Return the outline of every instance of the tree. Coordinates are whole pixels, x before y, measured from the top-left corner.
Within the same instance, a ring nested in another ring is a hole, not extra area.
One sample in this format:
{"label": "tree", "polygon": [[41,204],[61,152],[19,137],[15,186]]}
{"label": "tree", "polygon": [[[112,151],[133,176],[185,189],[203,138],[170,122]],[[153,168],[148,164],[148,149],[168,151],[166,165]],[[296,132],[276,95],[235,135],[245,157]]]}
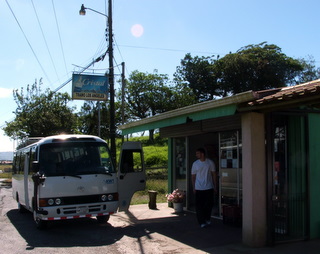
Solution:
{"label": "tree", "polygon": [[320,68],[316,68],[314,59],[312,56],[308,56],[307,59],[302,58],[298,60],[301,62],[299,63],[303,66],[303,70],[299,73],[298,74],[296,78],[296,83],[299,84],[307,82],[318,79],[320,78]]}
{"label": "tree", "polygon": [[192,90],[185,82],[181,82],[177,80],[175,80],[175,84],[171,86],[170,87],[171,90],[173,94],[170,104],[172,108],[170,109],[175,109],[183,107],[197,103],[197,99],[195,94],[194,94]]}
{"label": "tree", "polygon": [[235,94],[250,90],[261,90],[282,87],[288,85],[295,84],[295,78],[303,69],[303,67],[299,61],[287,56],[281,52],[281,48],[273,44],[268,44],[264,42],[257,45],[249,45],[240,49],[235,53],[228,54],[215,62],[217,73],[218,81],[226,96],[228,93]]}
{"label": "tree", "polygon": [[39,84],[36,80],[32,86],[28,85],[25,93],[24,89],[22,87],[19,93],[18,89],[13,91],[14,99],[17,105],[17,108],[14,113],[15,117],[14,121],[8,123],[4,129],[5,134],[11,137],[16,138],[24,139],[27,137],[41,137],[63,133],[77,133],[77,116],[72,112],[75,110],[67,105],[71,98],[67,93],[55,93],[49,89],[44,92],[41,91],[42,79],[40,79]]}
{"label": "tree", "polygon": [[[163,74],[158,74],[155,69],[154,73],[145,73],[137,71],[133,71],[130,75],[126,83],[125,96],[127,106],[126,107],[126,121],[129,120],[143,119],[152,116],[183,106],[189,105],[194,102],[192,93],[189,89],[180,84],[176,86],[170,86],[170,84],[168,76]],[[150,130],[150,139],[152,142],[154,130]]]}
{"label": "tree", "polygon": [[215,62],[216,60],[212,57],[192,57],[189,52],[181,61],[181,66],[178,66],[174,75],[176,83],[183,83],[184,85],[188,85],[199,102],[204,101],[211,100],[216,97],[220,95],[219,92],[216,74],[215,69]]}
{"label": "tree", "polygon": [[131,73],[126,83],[125,96],[126,101],[128,104],[130,112],[130,116],[134,119],[142,119],[156,114],[161,109],[156,106],[160,103],[163,90],[164,84],[168,79],[167,75],[160,75],[155,72],[151,74],[147,73],[140,72],[136,70]]}
{"label": "tree", "polygon": [[[165,83],[168,79],[167,75],[158,74],[156,71],[152,74],[139,72],[136,70],[131,73],[127,82],[126,83],[125,96],[126,102],[128,106],[127,108],[129,111],[127,115],[129,118],[136,119],[143,119],[150,116],[160,113],[165,109],[166,97],[166,92],[168,92],[165,87]],[[153,136],[154,130],[150,130],[150,135],[149,136],[150,140],[153,140]]]}
{"label": "tree", "polygon": [[213,99],[217,97],[222,97],[243,92],[250,90],[256,91],[269,89],[306,82],[320,77],[320,69],[315,67],[315,62],[312,58],[306,59],[296,59],[289,57],[282,53],[281,48],[273,44],[262,43],[255,45],[249,45],[241,48],[235,53],[230,53],[221,58],[207,57],[193,57],[188,53],[181,61],[181,66],[178,66],[174,75],[176,84],[182,84],[189,87],[199,102]]}
{"label": "tree", "polygon": [[[84,134],[93,135],[99,136],[99,103],[100,105],[100,137],[105,140],[110,139],[110,113],[108,105],[108,102],[103,102],[85,101],[81,108],[80,112],[78,113],[79,117],[79,131]],[[115,105],[115,123],[117,127],[121,123],[120,104],[116,100]]]}
{"label": "tree", "polygon": [[[100,129],[100,137],[104,139],[107,139],[109,135],[109,128],[108,124],[109,114],[109,110],[105,102],[104,102],[85,101],[81,108],[80,112],[79,113],[79,128],[80,132],[86,134],[99,136],[99,127]],[[99,106],[100,108],[100,127],[99,124]]]}

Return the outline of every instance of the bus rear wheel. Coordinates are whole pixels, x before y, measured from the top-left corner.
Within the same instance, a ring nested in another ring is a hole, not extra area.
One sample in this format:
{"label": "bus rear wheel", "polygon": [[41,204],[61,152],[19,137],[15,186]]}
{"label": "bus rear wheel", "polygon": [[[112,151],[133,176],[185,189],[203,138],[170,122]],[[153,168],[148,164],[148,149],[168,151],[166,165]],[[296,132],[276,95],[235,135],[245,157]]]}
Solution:
{"label": "bus rear wheel", "polygon": [[110,215],[101,215],[103,216],[98,216],[96,217],[99,224],[102,224],[107,223],[110,217]]}
{"label": "bus rear wheel", "polygon": [[33,214],[34,219],[36,226],[36,228],[42,230],[40,229],[45,229],[47,226],[47,221],[41,220],[37,215],[36,211],[34,211]]}

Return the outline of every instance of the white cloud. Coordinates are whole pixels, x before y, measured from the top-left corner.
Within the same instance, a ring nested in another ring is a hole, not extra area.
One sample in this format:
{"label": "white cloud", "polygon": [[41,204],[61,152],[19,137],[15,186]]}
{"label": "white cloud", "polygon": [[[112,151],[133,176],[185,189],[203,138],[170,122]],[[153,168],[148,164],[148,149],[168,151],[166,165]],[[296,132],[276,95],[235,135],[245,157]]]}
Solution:
{"label": "white cloud", "polygon": [[11,96],[12,96],[13,92],[13,89],[3,88],[0,87],[0,98],[7,98]]}

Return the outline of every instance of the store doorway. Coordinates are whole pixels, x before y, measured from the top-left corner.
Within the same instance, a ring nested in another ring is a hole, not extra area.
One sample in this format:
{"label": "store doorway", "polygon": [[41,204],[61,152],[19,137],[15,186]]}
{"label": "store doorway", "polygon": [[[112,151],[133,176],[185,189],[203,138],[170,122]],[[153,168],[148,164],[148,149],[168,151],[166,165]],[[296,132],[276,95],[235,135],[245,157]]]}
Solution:
{"label": "store doorway", "polygon": [[273,230],[272,234],[274,243],[297,240],[303,240],[308,237],[307,222],[307,177],[308,169],[307,160],[306,117],[302,116],[290,116],[278,115],[273,117],[273,126],[272,130],[273,136],[272,140],[273,144],[272,200],[272,225]]}

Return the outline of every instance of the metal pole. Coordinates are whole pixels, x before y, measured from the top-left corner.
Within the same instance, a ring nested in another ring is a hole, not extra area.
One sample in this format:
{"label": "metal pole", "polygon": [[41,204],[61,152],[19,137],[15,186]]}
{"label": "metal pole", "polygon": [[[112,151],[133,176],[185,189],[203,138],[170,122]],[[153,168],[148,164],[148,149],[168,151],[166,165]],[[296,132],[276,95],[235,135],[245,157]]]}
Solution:
{"label": "metal pole", "polygon": [[101,115],[100,111],[101,113],[100,101],[97,102],[98,110],[98,136],[101,137]]}
{"label": "metal pole", "polygon": [[122,67],[122,76],[121,74],[122,80],[122,102],[121,106],[122,106],[121,110],[122,120],[122,124],[124,124],[125,119],[124,115],[125,97],[125,63],[123,62],[121,63]]}
{"label": "metal pole", "polygon": [[109,78],[110,100],[110,128],[111,150],[111,155],[115,163],[116,163],[116,144],[115,139],[116,139],[115,118],[115,103],[114,78],[113,56],[113,39],[112,18],[112,0],[108,0],[108,18],[109,48],[108,53],[109,51]]}
{"label": "metal pole", "polygon": [[[122,80],[122,97],[121,108],[122,124],[123,126],[125,119],[124,111],[125,107],[125,63],[123,62],[121,63],[122,67],[122,76],[121,74]],[[124,137],[122,134],[122,142],[124,142]]]}

